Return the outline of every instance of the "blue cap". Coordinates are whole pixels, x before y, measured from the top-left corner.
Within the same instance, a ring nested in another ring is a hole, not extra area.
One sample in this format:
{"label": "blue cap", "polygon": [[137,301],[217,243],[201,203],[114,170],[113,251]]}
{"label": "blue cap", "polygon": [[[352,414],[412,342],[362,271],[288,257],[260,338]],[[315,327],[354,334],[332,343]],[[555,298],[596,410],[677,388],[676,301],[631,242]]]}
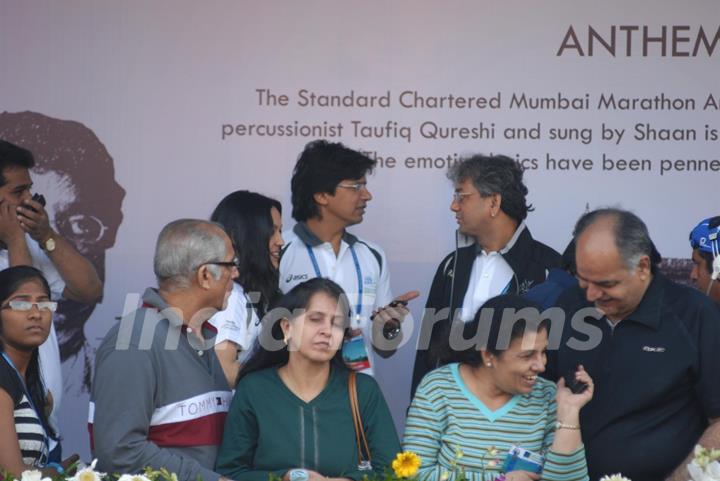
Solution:
{"label": "blue cap", "polygon": [[[689,237],[690,243],[692,248],[715,255],[717,254],[717,250],[720,245],[720,216],[705,219],[698,224],[690,233]],[[713,242],[715,245],[716,252],[713,252]]]}

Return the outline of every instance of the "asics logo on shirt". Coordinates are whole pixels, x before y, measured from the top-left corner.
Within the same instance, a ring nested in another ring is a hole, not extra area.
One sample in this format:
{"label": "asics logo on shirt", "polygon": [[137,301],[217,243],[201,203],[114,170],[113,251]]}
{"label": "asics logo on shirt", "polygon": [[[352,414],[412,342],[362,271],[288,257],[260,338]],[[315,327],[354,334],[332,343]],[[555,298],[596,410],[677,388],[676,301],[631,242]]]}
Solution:
{"label": "asics logo on shirt", "polygon": [[293,281],[307,280],[310,276],[307,274],[298,274],[292,275],[294,274],[289,274],[285,280],[286,283]]}

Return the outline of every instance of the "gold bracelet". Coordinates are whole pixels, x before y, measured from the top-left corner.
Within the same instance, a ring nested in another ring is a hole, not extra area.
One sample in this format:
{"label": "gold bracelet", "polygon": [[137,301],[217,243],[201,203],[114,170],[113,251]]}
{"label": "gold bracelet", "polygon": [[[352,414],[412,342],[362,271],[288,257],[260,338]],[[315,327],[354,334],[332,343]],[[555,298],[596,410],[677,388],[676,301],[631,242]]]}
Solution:
{"label": "gold bracelet", "polygon": [[558,429],[562,429],[579,430],[581,429],[579,425],[576,425],[566,424],[558,420],[555,424],[555,428]]}

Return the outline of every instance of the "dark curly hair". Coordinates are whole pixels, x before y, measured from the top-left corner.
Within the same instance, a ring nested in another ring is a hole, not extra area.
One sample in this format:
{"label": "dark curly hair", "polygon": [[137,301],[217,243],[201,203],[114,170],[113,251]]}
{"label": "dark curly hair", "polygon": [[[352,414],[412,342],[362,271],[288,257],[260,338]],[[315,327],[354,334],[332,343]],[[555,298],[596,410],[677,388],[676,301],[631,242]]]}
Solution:
{"label": "dark curly hair", "polygon": [[499,193],[501,197],[501,210],[519,223],[527,217],[527,213],[533,210],[532,205],[526,203],[527,188],[523,182],[523,169],[511,158],[501,155],[491,156],[475,155],[459,162],[450,167],[447,175],[450,180],[456,184],[469,179],[481,195],[485,196]]}
{"label": "dark curly hair", "polygon": [[376,161],[361,153],[346,147],[340,143],[330,143],[324,140],[316,140],[307,144],[297,160],[291,181],[292,217],[300,223],[314,217],[318,217],[320,213],[313,197],[315,193],[325,193],[334,194],[337,186],[344,179],[359,179],[372,171],[376,165]]}

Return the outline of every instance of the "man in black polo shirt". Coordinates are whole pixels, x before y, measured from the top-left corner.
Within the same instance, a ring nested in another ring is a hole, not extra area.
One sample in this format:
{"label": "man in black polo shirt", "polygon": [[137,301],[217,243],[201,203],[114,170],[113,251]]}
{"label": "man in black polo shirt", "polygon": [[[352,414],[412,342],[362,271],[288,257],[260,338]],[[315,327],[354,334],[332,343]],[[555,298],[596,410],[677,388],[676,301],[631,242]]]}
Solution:
{"label": "man in black polo shirt", "polygon": [[[655,270],[651,262],[652,244],[645,224],[634,214],[617,209],[602,209],[583,215],[575,227],[577,277],[580,285],[565,291],[558,301],[566,316],[560,350],[549,351],[547,376],[556,379],[582,364],[595,381],[594,399],[581,411],[581,426],[591,480],[596,481],[603,475],[620,472],[634,481],[685,480],[689,477],[685,467],[695,443],[716,448],[720,446],[720,315],[709,299],[693,289],[674,283]],[[587,309],[591,303],[596,309]]]}

